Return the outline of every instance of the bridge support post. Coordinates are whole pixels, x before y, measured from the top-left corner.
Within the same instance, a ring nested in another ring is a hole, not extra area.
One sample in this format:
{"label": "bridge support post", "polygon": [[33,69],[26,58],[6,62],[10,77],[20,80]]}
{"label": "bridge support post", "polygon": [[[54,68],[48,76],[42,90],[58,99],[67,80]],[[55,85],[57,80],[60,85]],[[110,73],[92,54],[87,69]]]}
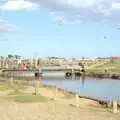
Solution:
{"label": "bridge support post", "polygon": [[74,74],[74,69],[71,70],[72,74]]}

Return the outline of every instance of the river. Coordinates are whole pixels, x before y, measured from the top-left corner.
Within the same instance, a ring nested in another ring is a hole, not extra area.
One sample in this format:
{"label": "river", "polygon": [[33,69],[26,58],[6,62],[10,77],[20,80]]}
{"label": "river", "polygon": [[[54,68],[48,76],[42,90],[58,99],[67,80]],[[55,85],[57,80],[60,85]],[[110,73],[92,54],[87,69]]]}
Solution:
{"label": "river", "polygon": [[[73,79],[65,79],[64,77],[64,73],[57,72],[57,73],[52,72],[50,73],[45,73],[43,74],[44,78],[42,81],[42,83],[49,85],[55,85],[60,88],[62,88],[69,91],[77,92],[81,95],[83,96],[87,96],[95,98],[104,100],[107,99],[118,99],[120,95],[120,80],[106,79],[90,78],[86,77],[84,80],[81,78],[77,80]],[[29,76],[31,75],[32,76],[35,74],[28,73],[26,74],[24,74]]]}

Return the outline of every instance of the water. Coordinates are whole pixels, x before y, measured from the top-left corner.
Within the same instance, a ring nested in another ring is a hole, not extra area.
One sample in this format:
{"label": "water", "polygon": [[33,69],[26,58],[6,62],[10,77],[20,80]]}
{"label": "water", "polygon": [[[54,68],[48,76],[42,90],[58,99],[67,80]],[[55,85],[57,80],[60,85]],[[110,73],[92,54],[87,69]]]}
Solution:
{"label": "water", "polygon": [[[120,95],[120,80],[105,79],[89,78],[85,78],[85,80],[81,80],[83,79],[81,78],[78,80],[74,80],[70,79],[69,81],[67,78],[67,81],[64,77],[64,75],[61,71],[61,73],[55,73],[51,72],[53,73],[45,73],[44,76],[44,80],[43,78],[42,83],[49,85],[56,85],[57,87],[65,89],[69,91],[77,92],[81,95],[86,96],[88,96],[99,99],[118,99],[118,98]],[[27,75],[29,75],[28,73]]]}
{"label": "water", "polygon": [[[60,77],[58,76],[62,77],[66,74],[63,72],[46,72],[42,75],[45,76],[53,76],[53,77],[57,76]],[[20,75],[24,76],[34,76],[34,72],[25,72]]]}

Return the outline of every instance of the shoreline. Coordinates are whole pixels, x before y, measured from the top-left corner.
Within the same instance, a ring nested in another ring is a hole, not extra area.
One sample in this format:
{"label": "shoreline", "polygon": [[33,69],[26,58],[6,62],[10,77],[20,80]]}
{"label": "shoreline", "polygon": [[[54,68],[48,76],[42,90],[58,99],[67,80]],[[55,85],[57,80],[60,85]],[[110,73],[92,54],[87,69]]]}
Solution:
{"label": "shoreline", "polygon": [[[14,76],[13,82],[16,84],[29,85],[29,86],[33,85],[35,80],[37,81],[38,80],[43,80],[42,76],[41,78],[37,78],[37,80],[35,77],[31,77],[30,75],[30,77],[26,76],[16,76],[15,78]],[[63,90],[65,94],[75,95],[77,93],[75,92],[66,90],[63,88],[57,87],[55,86],[57,85],[49,85],[41,83],[40,82],[41,86],[43,86],[45,88],[57,89],[56,88],[59,90],[57,91],[63,92]],[[101,102],[104,103],[102,102],[107,103],[105,101],[101,100],[91,97],[87,96],[83,96],[79,95],[79,98],[83,98],[91,100],[98,102]],[[11,78],[12,77],[2,77],[1,79],[0,77],[0,82],[4,83],[5,82],[9,83]],[[7,79],[9,80],[6,80]]]}
{"label": "shoreline", "polygon": [[[106,108],[108,104],[110,104],[108,103],[112,101],[108,100],[102,100],[88,96],[83,96],[79,95],[79,98],[82,98],[87,100],[91,100],[98,103],[103,106],[106,106]],[[40,84],[45,88],[56,89],[56,87],[59,92],[64,92],[64,94],[68,94],[74,96],[76,95],[76,92],[69,91],[55,86],[56,85],[52,85]],[[117,103],[117,105],[120,109],[120,103],[118,100]]]}
{"label": "shoreline", "polygon": [[[114,72],[110,73],[106,72],[106,73],[101,71],[97,72],[96,70],[96,72],[91,70],[86,70],[85,74],[81,73],[81,78],[82,76],[85,77],[83,76],[88,77],[95,78],[106,79],[110,79],[115,80],[113,79],[117,80],[120,80],[120,73],[112,73]],[[22,73],[23,72],[19,73],[6,72],[2,72],[1,74],[0,72],[0,76],[5,77],[27,77],[31,78],[29,77],[34,78],[34,72],[33,75],[29,75],[29,74],[25,76],[24,74],[20,76],[18,75]],[[65,75],[66,74],[62,72],[64,71],[57,71],[55,75],[54,72],[49,74],[50,73],[46,73],[42,76],[45,77],[56,77],[54,76],[61,77],[61,76],[64,77]]]}
{"label": "shoreline", "polygon": [[[28,85],[33,86],[35,80],[43,80],[43,77],[42,76],[37,78],[29,76],[30,77],[26,76],[12,76],[13,78],[13,82],[16,84],[21,84],[22,83],[24,85]],[[79,98],[83,98],[91,100],[98,102],[102,105],[108,105],[106,104],[110,101],[107,99],[103,100],[105,99],[98,99],[94,97],[87,96],[83,96],[79,95]],[[63,88],[58,87],[56,88],[60,91],[63,91],[68,94],[74,95],[77,93],[75,92],[74,92],[67,90]],[[11,76],[8,76],[0,78],[0,81],[3,82],[10,82],[11,78]],[[43,87],[44,86],[46,88],[54,88],[55,90],[56,86],[57,85],[49,85],[41,83]],[[76,78],[75,80],[77,80]],[[112,78],[111,80],[113,80]],[[120,104],[119,105],[120,107]]]}
{"label": "shoreline", "polygon": [[[40,84],[39,89],[39,94],[46,97],[51,98],[47,101],[41,101],[29,103],[27,102],[25,103],[17,102],[10,100],[4,99],[0,99],[0,107],[2,111],[1,118],[2,119],[7,120],[11,120],[9,119],[15,120],[19,118],[25,120],[29,119],[30,120],[53,120],[81,120],[79,119],[86,120],[91,120],[95,119],[100,120],[113,120],[111,119],[119,120],[120,114],[112,114],[112,109],[106,109],[105,106],[101,106],[98,102],[95,101],[82,98],[80,98],[78,99],[79,103],[79,106],[76,105],[76,99],[75,95],[72,94],[67,92],[62,91],[59,89],[56,94],[56,88],[55,86],[51,86]],[[27,85],[26,88],[27,89],[21,89],[21,92],[23,92],[27,94],[28,95],[33,95],[33,92],[35,92],[35,88]],[[4,91],[2,92],[0,92],[0,97],[5,97],[10,92]]]}
{"label": "shoreline", "polygon": [[105,73],[99,73],[91,72],[85,75],[88,77],[95,78],[106,79],[110,79],[115,80],[113,79],[117,80],[120,80],[120,74],[112,73],[113,74]]}

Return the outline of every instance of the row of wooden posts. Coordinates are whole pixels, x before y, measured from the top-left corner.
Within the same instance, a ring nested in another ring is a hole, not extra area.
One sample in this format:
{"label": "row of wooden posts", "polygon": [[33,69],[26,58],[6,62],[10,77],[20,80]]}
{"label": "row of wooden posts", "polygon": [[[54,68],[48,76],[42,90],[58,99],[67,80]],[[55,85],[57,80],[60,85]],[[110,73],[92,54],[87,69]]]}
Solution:
{"label": "row of wooden posts", "polygon": [[[35,95],[38,95],[39,93],[39,92],[40,78],[36,78],[34,79],[35,91]],[[118,108],[117,102],[118,101],[114,100],[112,102],[112,112],[114,113],[118,113],[118,109],[117,106]],[[76,93],[75,97],[76,103],[75,101],[75,105],[77,108],[80,107],[79,104],[79,95],[80,94]],[[11,76],[10,80],[10,84],[13,88],[15,85],[14,84],[14,80],[13,76]],[[57,86],[54,93],[54,100],[57,100],[57,93],[58,91]],[[110,106],[111,105],[111,102],[107,103],[108,105],[107,106]],[[110,104],[110,105],[109,105],[109,104]]]}
{"label": "row of wooden posts", "polygon": [[[118,109],[118,105],[116,100],[113,100],[112,103],[112,109],[111,109],[113,113],[118,113],[119,112]],[[77,94],[75,95],[76,101],[75,105],[78,109],[80,107],[79,104],[79,94],[75,93]],[[111,103],[110,102],[106,103],[108,104],[107,107],[108,110],[111,105]]]}

